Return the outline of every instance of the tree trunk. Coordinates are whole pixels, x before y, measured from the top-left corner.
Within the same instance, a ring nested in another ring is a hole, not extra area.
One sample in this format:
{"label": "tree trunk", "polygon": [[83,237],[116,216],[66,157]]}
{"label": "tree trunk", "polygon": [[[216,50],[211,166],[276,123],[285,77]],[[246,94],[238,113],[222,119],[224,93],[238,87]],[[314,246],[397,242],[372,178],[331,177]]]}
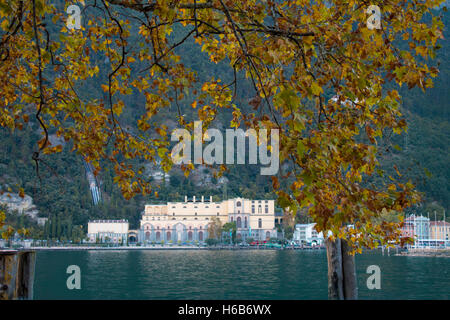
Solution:
{"label": "tree trunk", "polygon": [[355,262],[355,257],[348,254],[350,249],[346,241],[338,238],[333,242],[327,239],[325,242],[327,251],[328,271],[328,296],[330,300],[350,300],[357,299],[358,292],[357,288],[357,284]]}
{"label": "tree trunk", "polygon": [[22,251],[12,250],[0,250],[0,300],[33,299],[33,287],[35,263],[35,252],[27,250]]}
{"label": "tree trunk", "polygon": [[354,300],[358,299],[358,292],[356,272],[355,257],[354,255],[350,255],[349,253],[351,250],[349,246],[345,240],[341,240],[342,256],[343,278],[344,286],[343,284],[344,290],[344,300]]}

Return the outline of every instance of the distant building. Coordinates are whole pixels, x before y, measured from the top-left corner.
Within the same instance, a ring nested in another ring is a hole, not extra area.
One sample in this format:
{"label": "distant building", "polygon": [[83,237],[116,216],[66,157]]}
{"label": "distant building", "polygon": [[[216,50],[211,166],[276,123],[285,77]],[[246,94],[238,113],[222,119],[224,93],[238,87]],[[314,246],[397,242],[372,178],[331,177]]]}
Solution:
{"label": "distant building", "polygon": [[450,240],[450,223],[443,221],[431,221],[430,224],[430,239],[431,241],[435,239],[439,240],[448,241]]}
{"label": "distant building", "polygon": [[405,219],[404,225],[402,229],[402,236],[406,237],[410,237],[414,238],[418,240],[429,239],[430,237],[430,222],[429,218],[422,216],[417,216],[413,214]]}
{"label": "distant building", "polygon": [[204,242],[208,237],[208,226],[213,217],[217,218],[221,221],[222,225],[228,222],[236,222],[237,229],[236,234],[237,238],[243,240],[250,237],[256,240],[265,240],[276,236],[274,200],[252,200],[241,198],[237,198],[226,200],[219,202],[213,202],[211,197],[205,200],[203,196],[199,199],[194,196],[191,200],[186,197],[184,202],[169,202],[166,204],[150,204],[145,206],[145,211],[142,217],[140,227],[138,238],[138,242],[146,243],[151,242],[188,242],[195,241]]}
{"label": "distant building", "polygon": [[120,220],[94,220],[88,222],[88,231],[87,235],[89,239],[89,242],[114,243],[118,244],[127,242],[129,224],[127,220],[122,219]]}
{"label": "distant building", "polygon": [[295,227],[293,237],[293,241],[294,241],[300,244],[302,243],[306,243],[310,244],[314,243],[318,245],[322,244],[324,240],[323,234],[322,232],[318,233],[314,228],[316,224],[315,223],[312,223],[308,224],[296,224]]}

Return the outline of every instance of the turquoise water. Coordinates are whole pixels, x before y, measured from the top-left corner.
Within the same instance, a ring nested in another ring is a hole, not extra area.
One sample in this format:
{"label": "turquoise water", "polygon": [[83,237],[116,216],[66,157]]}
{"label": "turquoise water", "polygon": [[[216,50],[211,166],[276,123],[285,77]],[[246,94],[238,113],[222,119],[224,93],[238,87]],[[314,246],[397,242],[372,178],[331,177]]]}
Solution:
{"label": "turquoise water", "polygon": [[[327,299],[327,271],[325,251],[257,250],[225,251],[194,251],[172,250],[120,251],[41,251],[37,252],[34,299]],[[388,256],[374,253],[356,256],[359,292],[360,299],[450,299],[450,258]],[[81,290],[67,290],[66,281],[69,276],[66,272],[68,265],[78,265],[81,270]],[[369,265],[378,265],[381,269],[381,290],[369,290],[365,284],[370,275],[365,272]]]}

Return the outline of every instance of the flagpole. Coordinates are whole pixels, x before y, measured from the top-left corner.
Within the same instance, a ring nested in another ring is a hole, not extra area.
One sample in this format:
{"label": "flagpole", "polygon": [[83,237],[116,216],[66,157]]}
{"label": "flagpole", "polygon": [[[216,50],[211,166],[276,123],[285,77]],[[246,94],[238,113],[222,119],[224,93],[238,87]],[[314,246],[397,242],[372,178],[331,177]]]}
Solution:
{"label": "flagpole", "polygon": [[[435,232],[435,246],[437,249],[437,232]],[[436,210],[434,210],[435,218],[435,223],[437,223],[436,212]]]}

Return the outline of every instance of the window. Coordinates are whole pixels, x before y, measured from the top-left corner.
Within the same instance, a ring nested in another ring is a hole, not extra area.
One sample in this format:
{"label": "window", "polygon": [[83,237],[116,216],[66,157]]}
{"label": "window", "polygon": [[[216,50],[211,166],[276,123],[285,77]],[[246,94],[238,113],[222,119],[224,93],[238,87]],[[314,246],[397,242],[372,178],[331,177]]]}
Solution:
{"label": "window", "polygon": [[241,203],[239,200],[236,204],[237,207],[241,207]]}
{"label": "window", "polygon": [[261,206],[258,206],[258,213],[262,213],[262,209]]}
{"label": "window", "polygon": [[262,218],[258,219],[258,228],[262,228],[262,219],[260,219]]}
{"label": "window", "polygon": [[219,212],[217,212],[217,216],[219,216]]}
{"label": "window", "polygon": [[252,213],[255,213],[255,208],[256,207],[252,206]]}
{"label": "window", "polygon": [[241,228],[241,218],[239,217],[238,216],[236,224],[237,228]]}
{"label": "window", "polygon": [[265,207],[265,213],[269,213],[269,212],[268,209],[269,211],[267,204]]}

